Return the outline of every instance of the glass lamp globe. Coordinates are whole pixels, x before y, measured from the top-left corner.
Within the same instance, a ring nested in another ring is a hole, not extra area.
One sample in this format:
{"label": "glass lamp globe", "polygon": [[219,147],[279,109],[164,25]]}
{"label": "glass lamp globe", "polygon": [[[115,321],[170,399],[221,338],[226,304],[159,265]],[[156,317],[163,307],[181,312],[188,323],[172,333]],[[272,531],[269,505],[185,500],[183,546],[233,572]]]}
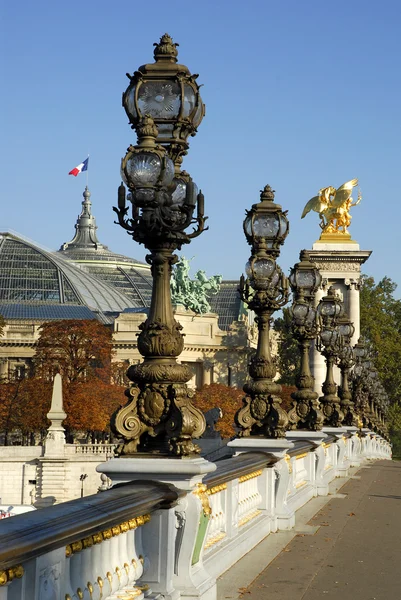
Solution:
{"label": "glass lamp globe", "polygon": [[173,184],[175,188],[172,194],[172,204],[176,206],[181,206],[184,204],[193,207],[196,205],[198,193],[198,187],[192,180],[188,181],[187,177],[182,177],[179,175],[173,178]]}
{"label": "glass lamp globe", "polygon": [[339,317],[342,311],[342,304],[340,300],[336,294],[334,288],[330,287],[326,296],[321,299],[318,306],[318,312],[320,316],[328,318],[334,320]]}
{"label": "glass lamp globe", "polygon": [[339,321],[338,323],[339,333],[347,340],[349,340],[352,336],[355,330],[353,323],[348,320],[347,317],[343,316]]}
{"label": "glass lamp globe", "polygon": [[295,302],[292,307],[292,313],[297,323],[304,323],[307,319],[310,308],[307,304],[303,303],[299,303]]}
{"label": "glass lamp globe", "polygon": [[360,338],[355,346],[354,345],[355,355],[358,360],[363,360],[367,354],[367,350],[362,340],[362,338]]}
{"label": "glass lamp globe", "polygon": [[252,285],[258,289],[267,289],[276,274],[278,279],[279,277],[276,270],[276,264],[273,259],[266,257],[251,257],[245,266],[246,273],[250,280]]}
{"label": "glass lamp globe", "polygon": [[312,261],[311,263],[309,254],[306,250],[302,250],[300,254],[300,262],[294,265],[291,271],[289,278],[290,286],[294,292],[300,291],[302,289],[305,296],[310,297],[314,295],[321,283],[321,276],[319,271]]}
{"label": "glass lamp globe", "polygon": [[337,330],[329,329],[324,329],[320,332],[320,336],[323,343],[326,347],[328,346],[332,346],[336,345],[338,340],[339,340],[339,334]]}
{"label": "glass lamp globe", "polygon": [[190,135],[195,135],[205,113],[205,107],[201,98],[198,85],[196,81],[197,75],[192,75],[185,65],[177,64],[177,45],[168,34],[164,34],[155,46],[154,54],[155,62],[141,66],[132,76],[127,74],[131,82],[123,95],[122,103],[132,127],[136,128],[141,118],[147,114],[152,117],[158,128],[157,142],[164,145],[178,149],[178,155],[188,147],[187,140]]}
{"label": "glass lamp globe", "polygon": [[134,189],[138,187],[154,187],[157,185],[167,186],[172,182],[174,174],[174,165],[169,157],[160,158],[159,154],[148,152],[138,152],[133,154],[123,163],[121,173],[123,180],[130,189]]}
{"label": "glass lamp globe", "polygon": [[245,218],[243,226],[245,235],[249,244],[253,245],[263,240],[266,245],[267,249],[273,251],[278,254],[279,246],[283,244],[289,229],[289,223],[285,213],[282,210],[281,206],[274,202],[274,192],[269,185],[265,187],[261,194],[261,199],[260,203],[254,205]]}

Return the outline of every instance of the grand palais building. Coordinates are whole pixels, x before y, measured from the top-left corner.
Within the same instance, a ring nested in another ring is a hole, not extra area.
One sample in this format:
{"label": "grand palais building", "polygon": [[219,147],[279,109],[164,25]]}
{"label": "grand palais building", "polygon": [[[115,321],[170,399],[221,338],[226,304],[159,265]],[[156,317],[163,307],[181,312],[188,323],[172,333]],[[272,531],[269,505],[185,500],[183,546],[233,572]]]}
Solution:
{"label": "grand palais building", "polygon": [[[113,252],[98,240],[96,222],[91,210],[90,191],[86,188],[83,194],[82,210],[77,220],[73,239],[54,252],[43,249],[37,244],[11,232],[0,233],[0,314],[4,316],[5,326],[0,342],[0,378],[23,377],[29,373],[40,325],[51,320],[80,319],[97,319],[113,330],[115,360],[130,364],[141,360],[136,343],[139,324],[145,320],[151,297],[152,280],[149,266],[137,260]],[[236,281],[223,281],[219,292],[210,298],[211,313],[196,315],[181,306],[176,306],[176,318],[184,327],[185,345],[180,361],[189,365],[193,372],[192,386],[199,388],[204,384],[213,382],[241,385],[246,369],[248,353],[255,337],[254,326],[249,326],[248,319],[238,295]]]}

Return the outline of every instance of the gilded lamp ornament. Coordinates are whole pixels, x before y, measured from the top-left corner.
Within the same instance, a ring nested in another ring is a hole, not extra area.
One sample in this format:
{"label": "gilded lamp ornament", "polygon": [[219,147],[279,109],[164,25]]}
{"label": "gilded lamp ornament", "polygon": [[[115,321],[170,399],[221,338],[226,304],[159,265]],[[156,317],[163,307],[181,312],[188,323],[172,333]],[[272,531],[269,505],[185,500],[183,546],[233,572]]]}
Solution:
{"label": "gilded lamp ornament", "polygon": [[320,330],[319,321],[316,309],[313,307],[315,294],[321,284],[321,277],[318,269],[311,260],[308,252],[304,249],[300,254],[300,262],[293,267],[289,277],[289,281],[293,294],[294,300],[291,308],[292,326],[293,335],[297,341],[301,357],[301,365],[296,380],[297,391],[292,393],[293,405],[288,414],[291,429],[304,429],[312,431],[321,430],[324,418],[319,405],[317,393],[313,391],[314,379],[311,373],[309,359],[309,351],[312,340],[316,338]]}
{"label": "gilded lamp ornament", "polygon": [[[198,114],[198,124],[203,116],[203,105],[200,100],[197,87],[185,67],[175,64],[176,47],[168,36],[164,36],[155,49],[156,65],[142,67],[133,77],[124,97],[125,107],[138,136],[138,144],[129,147],[121,165],[122,182],[118,190],[118,207],[114,208],[120,225],[139,243],[144,245],[151,253],[145,258],[151,266],[153,281],[151,304],[148,317],[140,327],[138,349],[145,360],[141,363],[130,367],[126,375],[133,383],[126,392],[128,403],[113,415],[111,424],[113,432],[123,440],[117,452],[127,457],[138,452],[155,452],[168,455],[187,456],[201,451],[192,439],[201,436],[205,428],[204,414],[191,403],[195,392],[186,385],[193,375],[188,367],[176,362],[185,345],[181,325],[174,319],[170,288],[172,266],[179,258],[173,253],[205,230],[204,199],[187,172],[177,170],[178,157],[185,153],[187,147],[184,126],[186,122],[188,135],[195,132],[194,121],[189,117]],[[170,84],[172,106],[177,108],[171,111],[165,103]],[[188,114],[188,102],[194,105]],[[163,98],[160,86],[165,86]]]}
{"label": "gilded lamp ornament", "polygon": [[281,386],[273,381],[276,371],[276,366],[271,354],[269,334],[272,314],[288,302],[288,281],[275,260],[288,232],[289,226],[286,214],[274,200],[274,191],[267,185],[261,193],[261,200],[248,211],[244,223],[244,230],[247,241],[252,247],[252,254],[246,266],[246,278],[241,275],[239,291],[242,299],[256,315],[255,319],[258,329],[258,343],[256,352],[249,365],[249,373],[252,380],[244,385],[245,396],[243,400],[243,407],[235,414],[235,421],[240,430],[239,437],[254,436],[273,438],[284,437],[288,422],[288,416],[281,406]]}

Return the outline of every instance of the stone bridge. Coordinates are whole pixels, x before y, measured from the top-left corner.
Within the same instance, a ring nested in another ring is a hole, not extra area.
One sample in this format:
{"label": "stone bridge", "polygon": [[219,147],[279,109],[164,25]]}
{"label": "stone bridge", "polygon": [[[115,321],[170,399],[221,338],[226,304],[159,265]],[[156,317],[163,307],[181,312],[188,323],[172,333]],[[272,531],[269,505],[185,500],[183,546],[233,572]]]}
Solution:
{"label": "stone bridge", "polygon": [[[154,600],[219,600],[225,598],[299,599],[321,565],[320,543],[325,551],[333,542],[321,540],[332,516],[307,523],[329,501],[345,502],[343,494],[336,494],[338,487],[348,481],[353,484],[368,465],[392,465],[390,444],[377,434],[366,431],[348,431],[343,429],[331,434],[321,433],[320,439],[293,441],[289,448],[274,452],[246,451],[214,464],[201,458],[193,459],[124,458],[114,459],[98,467],[115,483],[111,489],[89,496],[0,521],[0,600],[107,600],[148,598]],[[318,543],[316,551],[309,551],[309,580],[302,569],[305,546],[296,540],[310,540],[313,533]],[[362,523],[361,544],[375,544],[380,530],[370,523]],[[323,574],[321,585],[329,588],[307,598],[352,598],[345,595],[334,596],[335,582],[326,584]],[[284,547],[287,551],[277,557],[282,567],[268,566]],[[341,569],[339,562],[333,559],[333,573]],[[378,481],[375,489],[379,497],[383,487]],[[351,596],[355,598],[373,598],[375,594]],[[352,513],[357,499],[348,505]],[[356,547],[351,547],[348,552],[352,556]],[[379,573],[383,570],[378,559]],[[392,595],[379,598],[396,598]]]}

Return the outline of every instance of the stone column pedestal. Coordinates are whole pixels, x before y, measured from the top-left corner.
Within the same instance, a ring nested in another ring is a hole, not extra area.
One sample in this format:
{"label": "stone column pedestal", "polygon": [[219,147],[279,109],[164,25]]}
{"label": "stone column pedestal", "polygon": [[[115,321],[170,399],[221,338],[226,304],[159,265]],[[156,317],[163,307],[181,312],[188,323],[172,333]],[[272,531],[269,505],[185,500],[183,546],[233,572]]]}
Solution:
{"label": "stone column pedestal", "polygon": [[235,455],[248,452],[264,452],[277,458],[280,460],[273,466],[276,482],[273,514],[275,522],[274,528],[278,529],[291,529],[295,523],[295,512],[289,508],[287,501],[291,469],[287,454],[287,450],[291,449],[295,444],[285,438],[273,439],[250,437],[244,437],[242,438],[237,438],[229,442],[227,445],[235,450]]}
{"label": "stone column pedestal", "polygon": [[202,483],[203,477],[216,469],[216,465],[201,458],[156,458],[146,457],[113,459],[97,467],[97,471],[103,473],[112,480],[113,485],[138,480],[147,480],[158,481],[173,485],[184,493],[174,508],[167,510],[160,510],[153,513],[142,538],[143,549],[148,559],[148,566],[141,580],[150,586],[153,592],[162,594],[164,600],[216,600],[216,580],[208,575],[203,565],[203,544],[206,537],[210,515],[210,506],[205,487]]}

